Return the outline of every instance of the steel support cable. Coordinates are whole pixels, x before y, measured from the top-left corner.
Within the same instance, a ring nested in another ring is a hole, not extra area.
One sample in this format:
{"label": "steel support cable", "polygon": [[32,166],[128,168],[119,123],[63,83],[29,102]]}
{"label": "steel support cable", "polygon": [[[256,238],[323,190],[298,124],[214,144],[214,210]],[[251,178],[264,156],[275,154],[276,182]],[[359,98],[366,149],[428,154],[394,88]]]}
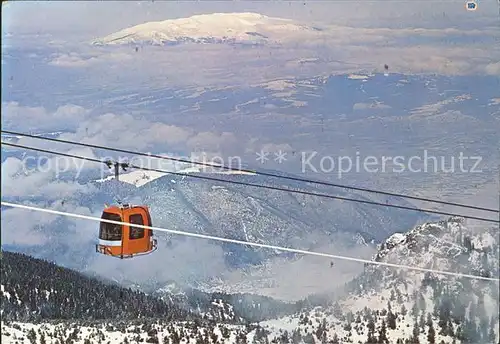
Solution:
{"label": "steel support cable", "polygon": [[482,207],[451,202],[436,200],[420,197],[401,194],[385,191],[339,184],[303,178],[288,176],[284,176],[266,172],[244,169],[235,169],[222,165],[212,164],[165,156],[141,152],[85,143],[54,138],[49,138],[36,135],[12,131],[1,130],[2,133],[13,135],[28,137],[36,139],[61,143],[70,144],[90,148],[106,150],[135,155],[190,164],[218,168],[230,171],[234,171],[250,173],[258,175],[288,180],[346,189],[403,198],[416,200],[471,209],[489,212],[500,213],[500,210],[496,209]]}
{"label": "steel support cable", "polygon": [[236,244],[263,248],[301,254],[325,257],[335,259],[358,262],[367,264],[425,272],[474,279],[499,282],[500,278],[486,277],[476,275],[466,274],[448,271],[437,270],[412,266],[382,262],[359,258],[350,257],[297,249],[251,242],[201,234],[196,233],[142,225],[125,222],[109,220],[91,216],[36,207],[1,201],[1,205],[10,207],[42,212],[57,215],[113,224],[138,227],[150,230],[203,239],[226,242]]}
{"label": "steel support cable", "polygon": [[[496,223],[500,223],[500,220],[491,219],[448,212],[439,211],[427,209],[415,208],[404,206],[382,203],[371,201],[355,199],[346,197],[336,196],[328,194],[312,192],[301,190],[295,190],[291,189],[258,184],[243,182],[232,180],[227,180],[213,177],[197,175],[190,175],[178,172],[174,172],[158,169],[148,168],[127,163],[122,165],[132,168],[142,170],[189,177],[198,179],[216,181],[223,183],[255,187],[264,189],[288,192],[306,195],[353,202],[406,210],[434,214],[459,217],[482,221]],[[72,154],[64,153],[28,146],[4,142],[2,140],[1,144],[3,145],[26,149],[51,154],[57,155],[104,164],[108,166],[114,163],[107,160],[101,160],[93,158],[84,157]]]}

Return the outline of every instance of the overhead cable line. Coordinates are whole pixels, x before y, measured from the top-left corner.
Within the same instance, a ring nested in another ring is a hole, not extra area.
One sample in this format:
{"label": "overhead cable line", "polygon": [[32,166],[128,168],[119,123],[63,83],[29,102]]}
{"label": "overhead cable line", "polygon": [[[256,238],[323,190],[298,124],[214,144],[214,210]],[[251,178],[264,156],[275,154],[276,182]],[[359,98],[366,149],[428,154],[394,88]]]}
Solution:
{"label": "overhead cable line", "polygon": [[182,163],[218,168],[230,171],[244,172],[264,176],[288,180],[321,185],[378,194],[389,196],[404,198],[445,205],[449,205],[459,207],[489,212],[500,213],[500,210],[496,209],[482,207],[451,202],[437,200],[415,196],[401,194],[385,191],[345,185],[297,177],[288,176],[284,176],[267,172],[245,169],[237,169],[222,165],[188,160],[180,158],[176,158],[153,154],[98,145],[54,138],[43,137],[38,135],[22,133],[13,131],[1,130],[1,132],[13,135],[28,137],[41,140],[56,142],[81,146],[89,148],[100,149],[141,156],[165,160],[174,161]]}
{"label": "overhead cable line", "polygon": [[185,236],[224,242],[236,244],[263,248],[315,256],[325,257],[335,259],[358,262],[372,265],[376,265],[432,273],[474,279],[499,282],[499,278],[485,277],[476,275],[466,274],[448,271],[437,270],[412,266],[382,262],[365,259],[330,254],[271,245],[257,243],[208,235],[189,232],[135,224],[124,222],[104,219],[97,217],[36,207],[20,204],[1,201],[1,205],[10,207],[42,212],[57,215],[113,224],[124,226],[128,226],[132,225],[135,227]]}
{"label": "overhead cable line", "polygon": [[[187,174],[183,173],[151,168],[148,168],[127,163],[121,163],[122,166],[141,170],[150,171],[199,179],[215,181],[238,185],[248,186],[272,190],[308,195],[359,203],[406,210],[441,215],[461,217],[476,220],[495,223],[500,223],[500,220],[497,220],[454,213],[427,209],[415,208],[405,206],[382,203],[372,201],[355,199],[346,197],[336,196],[328,194],[278,187],[267,185],[257,184],[206,176]],[[3,145],[26,149],[51,154],[57,155],[104,164],[109,167],[112,162],[108,160],[102,160],[80,156],[72,154],[53,151],[44,149],[4,142],[2,140],[1,144]]]}

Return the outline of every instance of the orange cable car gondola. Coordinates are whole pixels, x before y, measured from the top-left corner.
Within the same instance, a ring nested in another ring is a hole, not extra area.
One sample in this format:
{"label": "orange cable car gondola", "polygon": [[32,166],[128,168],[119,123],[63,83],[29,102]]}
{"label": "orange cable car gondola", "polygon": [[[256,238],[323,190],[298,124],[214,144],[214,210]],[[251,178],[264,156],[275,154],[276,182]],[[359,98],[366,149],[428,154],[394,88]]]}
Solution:
{"label": "orange cable car gondola", "polygon": [[[144,205],[136,206],[132,206],[118,202],[118,206],[114,206],[106,207],[103,212],[101,218],[106,220],[129,223],[131,225],[123,225],[106,222],[100,222],[98,241],[95,252],[120,258],[131,258],[138,255],[142,255],[151,253],[157,249],[157,241],[153,237],[153,230],[148,228],[135,227],[133,224],[151,227],[152,223],[150,213],[148,207]],[[124,169],[124,164],[115,163],[115,177],[117,177],[120,165]]]}

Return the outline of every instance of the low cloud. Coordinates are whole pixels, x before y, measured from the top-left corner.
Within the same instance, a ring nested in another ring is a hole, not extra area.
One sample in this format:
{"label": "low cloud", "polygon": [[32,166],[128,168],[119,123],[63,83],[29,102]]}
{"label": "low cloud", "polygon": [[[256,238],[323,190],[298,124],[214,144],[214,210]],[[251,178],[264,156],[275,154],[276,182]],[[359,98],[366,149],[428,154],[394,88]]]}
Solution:
{"label": "low cloud", "polygon": [[[125,114],[106,113],[100,115],[96,114],[92,115],[90,110],[74,105],[65,105],[52,112],[42,107],[32,107],[22,106],[15,102],[3,103],[4,126],[9,129],[18,130],[26,132],[35,129],[30,123],[37,123],[36,133],[59,130],[68,132],[62,133],[59,138],[65,140],[137,151],[184,151],[188,154],[194,151],[222,154],[236,151],[239,147],[243,147],[246,142],[231,132],[220,132],[198,131],[191,128],[150,121],[148,119]],[[59,152],[68,152],[68,145],[62,145],[57,143],[22,137],[18,140],[18,144],[32,146],[45,149],[53,149]],[[74,154],[90,157],[95,157],[92,151],[73,150]]]}
{"label": "low cloud", "polygon": [[125,62],[133,58],[131,55],[123,52],[117,53],[94,53],[93,55],[87,54],[83,54],[76,52],[71,52],[67,54],[60,54],[52,58],[48,63],[49,65],[62,67],[69,68],[85,68],[97,65],[102,64],[113,62],[117,63],[120,62]]}
{"label": "low cloud", "polygon": [[[90,193],[94,189],[89,185],[85,185],[81,184],[76,181],[65,181],[57,179],[59,173],[64,173],[63,169],[68,169],[72,165],[65,160],[63,168],[62,162],[59,166],[56,157],[42,162],[34,160],[33,166],[29,164],[26,159],[20,159],[9,156],[2,164],[2,197],[19,197],[23,198],[30,197],[43,197],[47,200],[59,200],[73,197],[77,193]],[[73,171],[82,168],[75,165]]]}
{"label": "low cloud", "polygon": [[62,54],[53,59],[49,63],[49,65],[64,67],[87,67],[92,64],[97,62],[99,60],[95,57],[83,58],[79,54],[75,53],[71,53],[67,54]]}
{"label": "low cloud", "polygon": [[66,133],[60,136],[64,139],[81,141],[85,143],[100,145],[108,145],[122,149],[145,150],[149,149],[155,145],[161,144],[165,146],[173,146],[177,148],[187,141],[189,137],[193,135],[192,130],[166,124],[151,122],[146,119],[136,118],[128,114],[119,114],[107,113],[95,117],[80,124],[75,133]]}
{"label": "low cloud", "polygon": [[[189,238],[181,241],[175,240],[172,245],[167,245],[168,241],[161,233],[157,235],[159,247],[157,251],[151,254],[124,261],[110,258],[105,256],[98,256],[91,265],[87,267],[88,271],[92,271],[108,278],[120,281],[130,282],[153,285],[174,280],[178,282],[188,283],[197,280],[203,280],[213,276],[217,276],[227,270],[223,250],[219,245],[203,240]],[[143,268],[148,265],[148,269]]]}
{"label": "low cloud", "polygon": [[[212,281],[215,286],[212,290],[228,291],[237,290],[241,292],[255,293],[289,301],[300,300],[312,294],[323,293],[327,294],[340,291],[344,284],[363,271],[363,263],[361,263],[330,259],[326,257],[304,255],[295,260],[280,258],[271,259],[262,266],[253,267],[247,270],[235,270],[226,272]],[[353,246],[349,248],[347,243],[350,239],[343,235],[337,235],[334,241],[331,237],[320,238],[314,236],[313,240],[325,243],[311,249],[311,251],[358,258],[370,259],[376,251],[374,247],[364,246]],[[303,242],[310,242],[311,238],[307,238]]]}
{"label": "low cloud", "polygon": [[42,131],[51,130],[71,130],[77,128],[81,122],[88,118],[91,111],[77,105],[69,104],[58,107],[55,111],[50,111],[43,107],[33,107],[20,105],[18,102],[2,102],[2,126],[7,129],[18,129]]}
{"label": "low cloud", "polygon": [[42,245],[49,242],[50,240],[47,232],[36,230],[36,226],[41,226],[50,224],[54,221],[54,217],[55,216],[39,212],[29,211],[22,209],[15,209],[2,210],[2,227],[6,229],[1,231],[1,239],[3,245]]}
{"label": "low cloud", "polygon": [[[233,133],[227,132],[198,132],[190,128],[166,124],[159,122],[152,122],[143,118],[137,118],[127,114],[105,114],[94,118],[81,124],[75,133],[66,133],[60,136],[64,139],[78,141],[91,144],[109,146],[122,149],[128,149],[141,152],[154,150],[171,151],[175,150],[189,152],[193,151],[222,152],[232,149],[239,141]],[[109,123],[114,123],[111,130]]]}
{"label": "low cloud", "polygon": [[[2,244],[21,246],[29,246],[49,244],[56,242],[65,242],[73,246],[74,242],[87,242],[95,236],[96,230],[96,222],[81,220],[42,212],[16,208],[5,209],[7,210],[2,209],[2,226],[11,230],[1,231],[1,236]],[[46,199],[45,202],[40,203],[32,202],[23,202],[27,205],[90,216],[98,216],[91,212],[89,208],[78,205],[74,200],[69,200],[63,204],[61,200],[51,201]],[[58,235],[53,231],[58,227],[63,227],[58,230],[70,231],[72,227],[79,229],[67,235]],[[65,221],[64,226],[57,222],[61,219]]]}
{"label": "low cloud", "polygon": [[500,76],[500,62],[495,62],[497,63],[492,63],[488,64],[485,68],[486,73],[490,75],[495,75]]}

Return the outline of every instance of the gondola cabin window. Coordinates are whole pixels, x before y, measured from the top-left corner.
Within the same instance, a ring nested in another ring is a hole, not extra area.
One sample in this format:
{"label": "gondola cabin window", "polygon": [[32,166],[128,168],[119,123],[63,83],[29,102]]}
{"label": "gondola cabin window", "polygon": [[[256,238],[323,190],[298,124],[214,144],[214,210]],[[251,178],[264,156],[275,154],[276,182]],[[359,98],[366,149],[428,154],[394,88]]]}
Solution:
{"label": "gondola cabin window", "polygon": [[[152,226],[151,216],[150,215],[149,210],[147,213],[148,226]],[[148,231],[150,237],[154,236],[153,235],[153,231],[154,230],[150,229]]]}
{"label": "gondola cabin window", "polygon": [[[101,222],[100,225],[99,239],[103,240],[114,241],[122,241],[122,226],[118,224],[114,224],[105,222]],[[122,222],[122,218],[117,214],[110,213],[104,212],[101,218],[105,220],[108,220]]]}
{"label": "gondola cabin window", "polygon": [[[133,240],[134,239],[139,239],[144,238],[145,234],[145,232],[144,228],[134,227],[135,226],[130,226],[130,230],[129,239]],[[129,217],[129,222],[132,224],[144,225],[144,223],[142,215],[138,214],[134,214]]]}

